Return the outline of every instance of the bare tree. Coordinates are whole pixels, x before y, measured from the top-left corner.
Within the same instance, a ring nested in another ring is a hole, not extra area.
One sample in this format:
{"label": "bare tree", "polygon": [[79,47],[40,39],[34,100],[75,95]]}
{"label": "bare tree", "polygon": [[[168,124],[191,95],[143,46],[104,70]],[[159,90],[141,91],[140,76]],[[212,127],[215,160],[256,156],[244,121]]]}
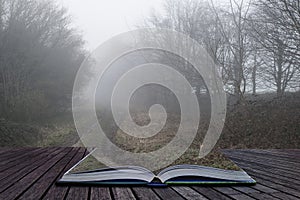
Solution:
{"label": "bare tree", "polygon": [[[54,81],[57,84],[63,80],[68,80],[70,76],[66,72],[76,71],[72,65],[78,62],[82,47],[83,41],[70,26],[70,19],[65,9],[60,7],[51,1],[45,0],[41,1],[35,0],[1,0],[0,9],[0,80],[1,106],[1,114],[8,118],[12,115],[29,119],[34,114],[40,114],[50,106],[54,101],[50,102],[50,97],[54,97],[55,95],[46,96],[50,91],[50,86],[54,88],[51,92],[53,94],[66,88],[67,87],[55,87]],[[50,80],[44,79],[51,76]],[[60,76],[64,74],[64,79]]]}
{"label": "bare tree", "polygon": [[[207,1],[179,0],[169,0],[165,2],[164,7],[165,11],[164,15],[154,14],[146,20],[146,26],[152,26],[160,28],[167,28],[172,29],[185,34],[189,36],[205,47],[207,51],[215,62],[218,69],[214,69],[220,71],[223,77],[224,82],[227,83],[228,77],[227,72],[223,66],[225,62],[223,62],[224,58],[228,58],[225,56],[227,50],[225,42],[222,35],[219,30],[220,25],[216,15],[212,12],[208,2]],[[199,81],[199,79],[195,79],[193,82],[197,85],[197,89],[202,91],[206,89],[202,81]],[[189,74],[190,76],[189,80],[194,80],[192,75],[196,74],[196,71],[190,71]],[[181,68],[187,68],[188,64],[184,66],[181,65]],[[191,50],[191,53],[197,53],[195,52]]]}
{"label": "bare tree", "polygon": [[289,8],[285,6],[289,1],[283,1],[261,0],[256,3],[256,9],[254,13],[252,21],[251,20],[253,31],[253,36],[262,48],[260,52],[260,58],[262,59],[264,67],[263,73],[261,78],[265,81],[270,83],[276,87],[277,95],[281,96],[288,87],[293,87],[296,81],[298,74],[299,42],[299,37],[296,24],[292,24],[294,20],[288,18],[290,12],[285,9]]}
{"label": "bare tree", "polygon": [[229,49],[227,62],[230,63],[228,71],[230,72],[234,95],[239,102],[246,91],[247,81],[245,75],[245,68],[248,61],[249,53],[250,52],[249,45],[249,41],[248,18],[251,2],[246,3],[242,0],[241,1],[235,0],[230,0],[229,5],[230,9],[228,10],[230,11],[224,10],[222,15],[218,12],[212,0],[210,0],[212,9],[220,22],[220,29],[221,33],[227,44],[227,48]]}
{"label": "bare tree", "polygon": [[152,15],[147,21],[148,25],[157,27],[170,28],[185,33],[203,45],[217,64],[220,66],[219,70],[221,73],[227,92],[235,96],[238,102],[243,99],[244,93],[249,92],[256,94],[258,88],[268,90],[276,88],[278,95],[282,95],[287,89],[298,87],[300,52],[299,54],[300,43],[299,24],[300,16],[299,1],[285,0],[254,0],[250,1],[240,0],[228,0],[228,7],[224,6],[220,8],[219,4],[214,5],[214,1],[172,0],[167,0],[165,4],[165,15]]}

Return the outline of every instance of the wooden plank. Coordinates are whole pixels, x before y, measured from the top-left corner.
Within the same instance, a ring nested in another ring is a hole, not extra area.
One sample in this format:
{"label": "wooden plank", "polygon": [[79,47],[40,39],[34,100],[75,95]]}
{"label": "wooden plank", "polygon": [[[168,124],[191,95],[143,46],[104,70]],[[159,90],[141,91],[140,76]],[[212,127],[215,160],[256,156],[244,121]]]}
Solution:
{"label": "wooden plank", "polygon": [[269,194],[280,199],[285,200],[299,200],[299,198],[293,196],[288,194],[285,194],[281,192],[277,192],[275,193]]}
{"label": "wooden plank", "polygon": [[35,156],[33,154],[29,159],[21,160],[22,162],[0,173],[1,175],[0,189],[0,193],[4,191],[6,189],[11,185],[18,181],[31,172],[36,168],[42,165],[43,164],[50,158],[62,151],[60,148],[52,148],[50,149],[45,149],[40,153]]}
{"label": "wooden plank", "polygon": [[[253,176],[261,183],[266,184],[264,185],[260,184],[256,184],[256,185],[251,187],[254,188],[260,191],[260,192],[267,193],[274,198],[285,199],[298,199],[299,195],[299,189],[300,188],[296,187],[297,189],[296,190],[289,188],[292,184],[287,185],[287,187],[280,185],[283,182],[277,182],[275,178],[276,183],[273,182],[274,178],[270,177],[265,177],[264,175],[263,179],[260,179],[254,176],[261,176],[261,174],[253,172]],[[290,174],[290,170],[286,171],[282,170],[274,170],[274,165],[270,164],[270,162],[266,162],[264,157],[259,157],[259,160],[264,160],[266,164],[264,166],[260,165],[260,169],[264,170],[265,169],[266,169],[273,172],[271,173],[278,173],[276,174],[281,176],[283,175]],[[229,156],[237,162],[237,164],[241,165],[241,163],[246,165],[250,167],[249,168],[248,171],[250,171],[254,168],[257,168],[255,164],[257,163],[252,163],[252,165],[248,164],[251,163],[247,159],[250,157],[244,155],[243,158],[239,156],[239,159],[236,159],[237,156],[230,153],[229,152]],[[299,176],[294,173],[294,177],[298,177]],[[266,196],[260,197],[263,198],[267,198]],[[270,155],[265,155],[266,157]],[[251,175],[252,174],[248,172],[249,174]],[[243,168],[245,168],[244,165]],[[287,168],[290,169],[290,167]],[[256,197],[258,197],[257,194]],[[272,197],[267,197],[270,198]]]}
{"label": "wooden plank", "polygon": [[252,158],[253,160],[257,159],[259,160],[263,159],[267,159],[270,161],[279,161],[280,163],[292,165],[298,167],[300,166],[300,158],[295,156],[293,157],[285,158],[278,156],[273,155],[261,154],[250,152],[235,151],[233,152],[229,151],[231,152],[226,151],[225,154],[230,156],[234,156],[241,157],[245,156],[248,158]]}
{"label": "wooden plank", "polygon": [[183,197],[188,200],[192,200],[196,199],[201,200],[207,200],[207,198],[201,194],[192,189],[193,188],[188,187],[184,187],[176,186],[177,187],[172,187],[172,189],[176,191],[178,193]]}
{"label": "wooden plank", "polygon": [[269,195],[271,194],[261,193],[252,193],[248,195],[251,196],[257,199],[270,200],[274,200],[279,199],[279,198]]}
{"label": "wooden plank", "polygon": [[[296,175],[297,170],[293,168],[284,174],[285,170],[297,166],[300,159],[294,157],[295,161],[288,160],[296,153],[300,153],[300,151],[296,150],[283,151],[278,153],[283,160],[276,161],[271,159],[275,155],[277,150],[263,150],[260,154],[258,150],[242,150],[245,152],[232,153],[233,160],[258,181],[257,185],[249,187],[189,187],[177,186],[179,187],[158,188],[136,187],[131,188],[127,187],[114,187],[110,189],[107,187],[78,187],[56,186],[55,181],[62,176],[62,174],[80,160],[86,152],[82,148],[76,153],[71,147],[69,153],[63,153],[63,148],[53,150],[52,154],[47,153],[48,149],[35,149],[25,148],[21,154],[21,149],[10,152],[5,148],[3,152],[9,153],[3,157],[11,160],[0,160],[0,167],[10,175],[3,174],[4,177],[0,183],[5,189],[0,195],[0,199],[11,199],[19,197],[25,199],[118,199],[207,199],[271,199],[294,200],[300,198],[300,184],[299,179]],[[50,161],[50,166],[44,161]],[[272,165],[275,161],[277,165]],[[0,150],[0,159],[1,157],[1,148]],[[5,168],[4,165],[10,166]],[[247,153],[247,156],[242,153]]]}
{"label": "wooden plank", "polygon": [[33,150],[35,149],[33,148],[27,148],[25,149],[21,148],[17,148],[11,151],[6,152],[5,154],[1,154],[0,156],[0,160],[1,162],[4,161],[9,160],[14,158],[14,156],[22,154],[24,154],[24,152],[34,151]]}
{"label": "wooden plank", "polygon": [[[287,199],[299,199],[296,197],[292,196],[288,194],[285,194],[279,191],[266,186],[262,185],[258,183],[254,186],[248,187],[235,187],[236,190],[242,191],[247,194],[256,193],[266,193],[270,195],[284,200]],[[254,191],[251,191],[252,190]]]}
{"label": "wooden plank", "polygon": [[295,159],[295,157],[287,159],[284,159],[279,157],[267,155],[259,154],[255,154],[251,152],[245,151],[246,152],[236,151],[235,152],[229,153],[225,153],[227,156],[227,154],[231,157],[237,157],[242,158],[240,157],[246,158],[252,160],[264,160],[269,162],[273,162],[274,165],[282,166],[289,165],[287,166],[292,166],[298,169],[300,169],[300,164],[298,161],[298,159]]}
{"label": "wooden plank", "polygon": [[[300,156],[295,153],[287,153],[287,151],[278,151],[278,152],[270,150],[264,149],[239,149],[237,150],[224,150],[224,152],[233,153],[245,154],[243,155],[249,154],[257,156],[267,157],[277,159],[279,158],[284,160],[290,160],[296,157],[296,158],[300,158]],[[298,160],[294,161],[296,162],[300,161]]]}
{"label": "wooden plank", "polygon": [[262,192],[270,194],[278,192],[278,190],[276,190],[267,186],[263,185],[258,183],[259,184],[254,185],[256,186],[251,186],[252,188],[261,192]]}
{"label": "wooden plank", "polygon": [[236,200],[253,200],[254,198],[244,194],[234,194],[236,195],[231,195],[230,197]]}
{"label": "wooden plank", "polygon": [[260,167],[258,168],[263,169],[267,168],[267,169],[272,171],[273,172],[283,176],[292,178],[298,180],[300,180],[297,175],[298,175],[298,172],[296,172],[290,168],[294,168],[291,166],[286,165],[283,167],[279,166],[275,166],[273,163],[265,161],[264,162],[262,161],[244,160],[245,159],[235,157],[231,157],[232,160],[238,163],[242,163],[248,165],[250,165],[256,167]]}
{"label": "wooden plank", "polygon": [[300,158],[300,149],[271,149],[270,151],[274,152],[278,152],[283,153],[290,156],[294,156],[296,155],[297,157],[297,154]]}
{"label": "wooden plank", "polygon": [[114,187],[112,188],[113,198],[115,200],[127,200],[136,199],[133,193],[130,188],[124,187]]}
{"label": "wooden plank", "polygon": [[[292,171],[297,172],[300,168],[300,164],[298,164],[294,162],[285,161],[280,159],[271,158],[267,157],[252,155],[253,154],[247,155],[239,153],[231,153],[233,154],[229,154],[228,156],[233,159],[234,158],[240,159],[246,161],[258,162],[268,164],[272,164],[273,167],[285,169],[288,167],[292,166],[293,167]],[[296,158],[293,159],[296,160]],[[248,159],[245,159],[246,158]]]}
{"label": "wooden plank", "polygon": [[21,199],[41,199],[41,198],[51,185],[51,184],[55,184],[56,179],[60,173],[66,166],[71,160],[79,150],[78,148],[72,148],[71,151],[58,162],[45,174],[36,182],[24,193],[18,198]]}
{"label": "wooden plank", "polygon": [[18,158],[22,156],[25,156],[31,153],[37,151],[41,151],[46,149],[38,148],[33,148],[31,149],[25,150],[21,150],[13,153],[9,158],[5,159],[0,159],[0,165],[1,165],[5,164],[14,160],[16,160],[16,158]]}
{"label": "wooden plank", "polygon": [[270,180],[270,181],[275,183],[278,184],[285,186],[289,188],[299,190],[300,187],[299,184],[296,184],[292,182],[295,180],[288,180],[281,178],[283,177],[275,176],[271,174],[270,175],[265,173],[264,174],[256,172],[258,171],[256,170],[252,170],[251,167],[247,167],[243,166],[244,169],[251,175],[257,178],[262,178],[266,180]]}
{"label": "wooden plank", "polygon": [[0,199],[14,199],[16,198],[24,192],[45,173],[56,163],[64,157],[71,149],[72,148],[61,148],[59,153],[51,158],[45,162],[33,171],[22,178],[16,182],[16,183],[0,194]]}
{"label": "wooden plank", "polygon": [[[221,193],[224,194],[224,195],[234,199],[239,198],[252,199],[256,199],[250,196],[253,196],[248,194],[250,193],[244,193],[240,191],[235,189],[232,187],[213,187],[214,190],[216,190]],[[244,188],[248,188],[250,187],[245,187],[244,185]],[[257,190],[256,193],[259,193]]]}
{"label": "wooden plank", "polygon": [[7,153],[19,151],[20,149],[25,150],[30,148],[26,147],[28,148],[24,147],[0,147],[0,158],[2,155],[3,153],[3,155]]}
{"label": "wooden plank", "polygon": [[213,199],[224,200],[232,199],[227,196],[218,192],[218,191],[211,189],[213,188],[208,187],[204,187],[196,186],[198,187],[194,186],[196,187],[191,187],[201,194],[209,199]]}
{"label": "wooden plank", "polygon": [[[255,193],[260,193],[260,191],[255,189],[254,187],[258,187],[256,186],[261,184],[258,183],[254,186],[249,187],[241,186],[235,186],[231,188],[235,188],[234,189],[246,194]],[[274,191],[276,191],[275,189]]]}
{"label": "wooden plank", "polygon": [[132,189],[134,194],[138,199],[149,200],[158,200],[160,199],[152,189],[148,187],[133,187]]}
{"label": "wooden plank", "polygon": [[24,163],[24,160],[26,160],[32,159],[36,156],[45,152],[49,151],[48,149],[44,148],[40,148],[32,151],[25,151],[27,152],[20,154],[22,155],[17,155],[12,158],[13,159],[4,160],[1,162],[0,163],[0,177],[3,178],[4,178],[3,174],[7,175],[7,171],[6,173],[5,170],[10,169],[13,167],[14,167],[23,163]]}
{"label": "wooden plank", "polygon": [[11,155],[21,150],[25,150],[26,152],[26,149],[22,148],[18,147],[20,148],[14,148],[8,147],[10,148],[5,148],[1,147],[0,150],[0,160],[3,160],[3,157],[6,157],[7,155]]}
{"label": "wooden plank", "polygon": [[[228,155],[231,159],[239,159],[241,160],[255,162],[268,164],[273,167],[275,167],[281,169],[287,169],[287,167],[292,167],[291,171],[296,172],[300,169],[300,165],[296,164],[293,162],[289,162],[282,160],[278,159],[274,159],[267,157],[263,157],[252,155],[246,155],[237,153],[233,153]],[[246,158],[248,159],[245,159]]]}
{"label": "wooden plank", "polygon": [[253,162],[247,162],[239,160],[236,160],[234,159],[239,165],[245,169],[247,169],[250,171],[256,172],[257,173],[266,175],[275,178],[289,182],[293,182],[295,186],[296,185],[298,185],[300,188],[300,179],[298,175],[299,174],[295,174],[289,173],[285,170],[283,170],[271,167],[267,165],[260,165]]}
{"label": "wooden plank", "polygon": [[240,194],[240,192],[230,187],[213,187],[213,189],[219,191],[220,193],[225,194],[229,196],[230,195],[235,195]]}
{"label": "wooden plank", "polygon": [[252,176],[261,184],[274,189],[287,194],[292,195],[296,197],[300,198],[300,190],[296,190],[292,188],[287,187],[278,183],[276,183],[269,180],[271,179],[265,178],[267,179],[260,178],[253,174]]}
{"label": "wooden plank", "polygon": [[33,171],[41,165],[43,164],[50,158],[62,151],[62,149],[48,149],[48,151],[46,151],[36,156],[26,160],[22,163],[15,166],[5,171],[0,173],[1,175],[0,189],[0,193],[7,189],[8,187],[21,179],[28,174]]}
{"label": "wooden plank", "polygon": [[109,200],[113,199],[111,197],[110,191],[108,187],[91,187],[91,189],[90,200]]}
{"label": "wooden plank", "polygon": [[238,164],[246,171],[251,175],[255,175],[257,177],[263,178],[269,180],[273,181],[272,182],[287,186],[288,187],[298,190],[300,187],[300,185],[298,181],[289,179],[285,177],[274,174],[273,174],[270,172],[265,171],[261,170],[254,169],[254,167],[245,164],[239,163]]}
{"label": "wooden plank", "polygon": [[[273,193],[278,193],[278,191],[260,184],[259,183],[254,186],[248,187],[239,187],[237,186],[233,187],[234,189],[239,191],[252,198],[259,199],[278,199],[278,197],[273,195]],[[241,196],[239,195],[235,196],[234,194],[232,197],[232,198],[236,198]]]}
{"label": "wooden plank", "polygon": [[245,157],[230,156],[230,159],[237,163],[247,165],[245,166],[250,166],[257,169],[269,172],[271,171],[273,173],[279,175],[283,177],[286,177],[290,179],[294,179],[297,181],[295,182],[300,181],[300,179],[298,175],[299,173],[295,168],[294,166],[286,165],[288,164],[282,165],[275,165],[275,163],[267,160],[261,159],[263,160],[254,160],[247,157],[247,160],[245,160]]}
{"label": "wooden plank", "polygon": [[[91,188],[89,187],[85,187],[77,186],[79,187],[71,186],[68,191],[65,199],[72,199],[74,198],[72,197],[77,195],[79,199],[84,199],[88,198],[87,196],[86,198],[86,193],[89,197],[90,193]],[[89,153],[86,149],[84,155],[84,156],[88,154]],[[81,191],[80,192],[79,194],[77,190]]]}
{"label": "wooden plank", "polygon": [[172,189],[168,187],[164,188],[155,188],[153,189],[158,196],[162,199],[169,199],[171,196],[173,200],[180,200],[184,199],[184,198]]}
{"label": "wooden plank", "polygon": [[[49,190],[44,194],[43,199],[49,199],[47,200],[54,199],[63,199],[66,195],[69,189],[69,187],[67,186],[57,186],[56,184],[52,184]],[[80,148],[76,155],[75,156],[71,161],[59,175],[56,180],[59,180],[66,171],[72,167],[84,157],[86,152],[85,148]]]}
{"label": "wooden plank", "polygon": [[80,199],[81,200],[89,199],[89,189],[91,188],[87,187],[71,187],[69,190],[67,195],[65,199],[68,200]]}
{"label": "wooden plank", "polygon": [[263,155],[264,156],[269,156],[267,157],[273,156],[278,158],[287,159],[289,160],[294,158],[298,158],[295,162],[299,161],[298,159],[300,158],[299,151],[292,151],[288,152],[288,150],[280,150],[258,149],[249,149],[245,150],[241,150],[244,152],[249,152]]}
{"label": "wooden plank", "polygon": [[0,147],[0,157],[2,154],[6,154],[5,153],[13,150],[15,148],[7,147]]}

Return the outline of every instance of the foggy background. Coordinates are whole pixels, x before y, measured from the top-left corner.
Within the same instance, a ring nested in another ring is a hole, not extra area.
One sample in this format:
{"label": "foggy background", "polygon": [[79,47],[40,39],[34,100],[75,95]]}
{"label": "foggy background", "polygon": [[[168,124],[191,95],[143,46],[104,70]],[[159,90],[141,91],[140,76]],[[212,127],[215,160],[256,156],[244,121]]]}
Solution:
{"label": "foggy background", "polygon": [[[77,72],[84,59],[103,42],[117,34],[134,29],[144,27],[166,28],[178,31],[186,34],[201,44],[208,52],[216,64],[216,68],[221,74],[228,99],[228,112],[224,130],[217,148],[298,148],[300,144],[300,71],[299,67],[300,29],[299,0],[254,0],[250,1],[234,0],[213,1],[199,0],[122,0],[102,1],[90,0],[85,1],[73,0],[0,0],[0,146],[81,146],[74,124],[71,109],[73,84]],[[159,103],[167,107],[171,112],[164,130],[155,140],[164,144],[175,134],[179,119],[177,102],[172,94],[163,88],[147,86],[135,94],[130,106],[137,124],[145,125],[148,121],[147,110],[152,103]],[[97,108],[99,120],[118,145],[131,151],[139,151],[150,141],[139,141],[128,137],[116,127],[108,107],[109,92],[99,90],[97,92],[97,102],[101,102]],[[210,103],[207,92],[201,78],[189,65],[178,62],[171,65],[189,78],[199,101],[199,105],[205,108],[206,112],[200,122],[199,137],[196,142],[198,144],[207,127],[210,114]],[[111,84],[114,76],[133,67],[120,59],[118,63],[106,78],[107,85]],[[158,56],[157,60],[161,62],[165,56]],[[85,75],[87,79],[92,77],[93,73]]]}
{"label": "foggy background", "polygon": [[103,42],[109,39],[113,36],[131,30],[136,29],[136,25],[144,20],[144,18],[151,14],[153,12],[163,12],[163,0],[125,0],[127,1],[113,0],[109,1],[103,0],[98,1],[94,0],[88,0],[83,2],[79,0],[58,0],[59,4],[64,6],[69,9],[68,13],[72,16],[74,26],[79,28],[79,29],[83,34],[84,38],[86,41],[86,48],[89,50],[93,50],[99,45]]}

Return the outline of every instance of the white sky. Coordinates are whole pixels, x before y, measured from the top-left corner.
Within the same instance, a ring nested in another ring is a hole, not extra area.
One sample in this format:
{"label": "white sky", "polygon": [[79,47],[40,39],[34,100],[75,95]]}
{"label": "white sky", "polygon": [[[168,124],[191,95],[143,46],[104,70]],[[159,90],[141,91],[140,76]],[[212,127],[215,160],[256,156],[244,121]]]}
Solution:
{"label": "white sky", "polygon": [[108,39],[117,34],[130,30],[135,29],[135,26],[147,16],[150,14],[153,9],[160,10],[164,0],[58,0],[58,2],[65,6],[69,11],[69,13],[72,17],[74,24],[83,34],[84,38],[86,42],[86,48],[89,50],[93,50],[103,42]]}

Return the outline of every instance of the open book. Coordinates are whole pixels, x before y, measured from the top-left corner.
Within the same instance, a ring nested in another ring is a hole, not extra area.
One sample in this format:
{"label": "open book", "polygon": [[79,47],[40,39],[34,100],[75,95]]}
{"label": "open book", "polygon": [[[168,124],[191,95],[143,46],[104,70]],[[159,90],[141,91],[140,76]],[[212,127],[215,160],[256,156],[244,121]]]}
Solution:
{"label": "open book", "polygon": [[252,185],[257,182],[249,176],[244,170],[229,170],[197,165],[177,165],[169,167],[163,170],[156,175],[145,168],[136,166],[128,166],[109,168],[104,167],[90,154],[89,154],[63,175],[63,177],[57,182],[60,184],[73,184],[106,185],[146,185],[155,186],[178,185],[202,185],[206,184],[219,185]]}

